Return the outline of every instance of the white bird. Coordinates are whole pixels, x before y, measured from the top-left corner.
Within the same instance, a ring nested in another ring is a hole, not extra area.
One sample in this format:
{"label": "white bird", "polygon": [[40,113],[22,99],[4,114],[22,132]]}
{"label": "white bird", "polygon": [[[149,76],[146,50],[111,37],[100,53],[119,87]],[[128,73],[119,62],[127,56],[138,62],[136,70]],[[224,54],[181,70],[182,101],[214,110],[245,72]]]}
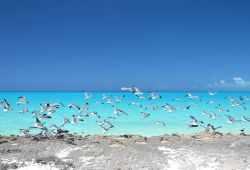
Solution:
{"label": "white bird", "polygon": [[52,107],[57,107],[61,106],[65,107],[65,105],[64,104],[60,102],[55,102],[57,103],[52,104]]}
{"label": "white bird", "polygon": [[25,96],[21,96],[20,95],[19,100],[17,103],[18,105],[21,104],[23,104],[21,105],[29,103],[26,99],[26,97]]}
{"label": "white bird", "polygon": [[9,102],[5,99],[4,100],[4,107],[3,105],[4,109],[3,111],[5,112],[9,112],[7,111],[13,110]]}
{"label": "white bird", "polygon": [[111,99],[108,99],[107,102],[107,104],[113,104],[115,102]]}
{"label": "white bird", "polygon": [[150,114],[145,112],[141,112],[143,118],[146,118],[150,116]]}
{"label": "white bird", "polygon": [[139,88],[135,87],[134,88],[134,94],[137,95],[142,95],[143,93]]}
{"label": "white bird", "polygon": [[241,106],[246,110],[247,110],[244,104],[242,103],[232,102],[231,105],[232,107]]}
{"label": "white bird", "polygon": [[187,97],[191,99],[196,99],[201,101],[201,98],[199,96],[191,94],[192,93],[188,93],[185,97]]}
{"label": "white bird", "polygon": [[75,109],[81,110],[81,108],[76,104],[69,104],[68,107],[71,108],[77,108]]}
{"label": "white bird", "polygon": [[44,114],[39,117],[40,120],[45,119],[51,119],[52,117],[46,114]]}
{"label": "white bird", "polygon": [[86,92],[84,92],[85,98],[86,99],[92,99],[93,96],[89,94]]}
{"label": "white bird", "polygon": [[32,115],[38,117],[39,116],[39,112],[35,110],[36,111],[32,111]]}
{"label": "white bird", "polygon": [[242,116],[242,120],[245,122],[250,122],[250,118],[246,117],[247,116]]}
{"label": "white bird", "polygon": [[142,108],[142,105],[137,102],[131,102],[127,105],[136,105]]}
{"label": "white bird", "polygon": [[180,98],[173,98],[172,101],[182,101],[184,99]]}
{"label": "white bird", "polygon": [[104,102],[100,101],[96,101],[95,104],[106,104]]}
{"label": "white bird", "polygon": [[210,91],[208,92],[210,96],[212,96],[216,95],[216,92],[212,92]]}
{"label": "white bird", "polygon": [[44,130],[48,130],[40,120],[36,117],[36,123],[34,125],[35,128],[39,128]]}
{"label": "white bird", "polygon": [[240,121],[236,121],[235,118],[234,118],[230,115],[224,115],[227,117],[229,125],[230,124],[232,124],[238,122]]}
{"label": "white bird", "polygon": [[80,112],[82,112],[89,109],[89,103],[87,103],[89,102],[85,103],[79,111]]}
{"label": "white bird", "polygon": [[112,106],[114,110],[114,114],[118,117],[120,116],[119,113],[126,115],[127,115],[127,113],[113,105],[114,106]]}
{"label": "white bird", "polygon": [[153,124],[160,125],[166,126],[166,124],[162,121],[157,121]]}
{"label": "white bird", "polygon": [[162,96],[161,96],[156,93],[151,93],[151,98],[150,96],[149,100],[159,99],[157,98],[162,98]]}
{"label": "white bird", "polygon": [[21,113],[26,113],[30,111],[26,108],[25,108],[20,111],[18,112]]}
{"label": "white bird", "polygon": [[192,120],[192,125],[200,125],[204,123],[204,122],[196,119],[195,117],[191,116],[190,115],[190,119]]}
{"label": "white bird", "polygon": [[102,99],[106,100],[110,99],[110,96],[108,96],[104,94],[103,93],[103,98]]}
{"label": "white bird", "polygon": [[90,115],[94,115],[98,117],[96,118],[101,118],[101,116],[95,111],[93,111],[86,114]]}
{"label": "white bird", "polygon": [[176,108],[167,103],[161,107],[165,110],[166,110],[171,113],[172,112],[176,111]]}

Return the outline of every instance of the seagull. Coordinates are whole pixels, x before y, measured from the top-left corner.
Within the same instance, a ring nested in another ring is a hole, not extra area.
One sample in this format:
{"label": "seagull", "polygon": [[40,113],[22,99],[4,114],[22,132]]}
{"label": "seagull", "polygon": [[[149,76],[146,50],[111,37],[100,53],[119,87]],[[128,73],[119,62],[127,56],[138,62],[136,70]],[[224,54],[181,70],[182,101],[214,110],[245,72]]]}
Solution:
{"label": "seagull", "polygon": [[242,116],[242,121],[246,122],[250,122],[250,118],[246,117],[247,116]]}
{"label": "seagull", "polygon": [[194,128],[199,126],[200,125],[192,124],[187,126],[190,128]]}
{"label": "seagull", "polygon": [[64,104],[60,102],[55,102],[57,103],[52,104],[52,107],[57,107],[61,106],[65,107],[65,105]]}
{"label": "seagull", "polygon": [[106,100],[110,99],[110,96],[108,96],[104,94],[103,93],[103,98],[101,99]]}
{"label": "seagull", "polygon": [[9,102],[5,99],[4,100],[4,110],[2,111],[7,112],[9,112],[7,111],[13,110]]}
{"label": "seagull", "polygon": [[127,105],[136,105],[142,108],[142,105],[136,102],[131,102]]}
{"label": "seagull", "polygon": [[150,114],[145,112],[141,112],[143,118],[146,118],[150,116]]}
{"label": "seagull", "polygon": [[[114,127],[112,123],[109,122],[104,120],[105,121],[101,122],[98,123],[101,128],[102,128],[103,132],[104,133],[105,133],[109,130]],[[106,127],[103,125],[108,124],[109,126],[110,127]]]}
{"label": "seagull", "polygon": [[19,129],[21,133],[22,132],[24,135],[28,135],[30,131],[30,128],[26,128],[28,129]]}
{"label": "seagull", "polygon": [[221,112],[229,112],[229,110],[228,109],[224,109],[219,106],[220,107],[214,107],[217,109]]}
{"label": "seagull", "polygon": [[123,99],[125,96],[124,94],[122,97],[119,97],[115,96],[115,101],[116,103],[120,103]]}
{"label": "seagull", "polygon": [[153,124],[160,125],[166,126],[166,124],[162,121],[157,121]]}
{"label": "seagull", "polygon": [[127,115],[127,113],[113,105],[112,106],[114,110],[114,114],[118,117],[119,117],[119,113],[126,115]]}
{"label": "seagull", "polygon": [[232,124],[236,122],[240,122],[238,121],[236,121],[235,118],[234,118],[230,115],[224,115],[227,117],[229,125],[230,124]]}
{"label": "seagull", "polygon": [[173,98],[172,101],[182,101],[184,99],[178,98]]}
{"label": "seagull", "polygon": [[84,92],[85,98],[86,99],[92,99],[92,95],[91,95],[86,92]]}
{"label": "seagull", "polygon": [[244,128],[239,131],[241,131],[240,135],[246,136],[245,132],[245,128]]}
{"label": "seagull", "polygon": [[100,101],[96,101],[95,104],[106,104],[104,102]]}
{"label": "seagull", "polygon": [[212,113],[208,116],[213,119],[214,119],[218,117],[222,117],[214,112],[210,112]]}
{"label": "seagull", "polygon": [[40,120],[45,119],[51,119],[52,117],[46,114],[44,114],[39,117]]}
{"label": "seagull", "polygon": [[204,122],[196,119],[195,117],[191,116],[190,115],[190,119],[192,120],[192,125],[200,125],[204,123]]}
{"label": "seagull", "polygon": [[188,111],[190,109],[191,105],[191,104],[186,107],[185,107]]}
{"label": "seagull", "polygon": [[113,104],[114,103],[113,100],[109,99],[107,100],[107,104]]}
{"label": "seagull", "polygon": [[222,128],[222,126],[214,127],[213,125],[209,124],[213,131],[214,132],[218,129]]}
{"label": "seagull", "polygon": [[210,101],[206,103],[209,104],[215,104],[220,106],[220,104],[216,101]]}
{"label": "seagull", "polygon": [[245,103],[241,103],[241,104],[236,102],[232,102],[231,105],[232,107],[241,106],[246,110],[247,110],[244,104]]}
{"label": "seagull", "polygon": [[154,92],[155,93],[151,93],[151,98],[150,96],[149,100],[159,99],[157,98],[162,98],[162,96],[161,96]]}
{"label": "seagull", "polygon": [[75,108],[79,110],[81,110],[81,109],[78,105],[74,104],[69,104],[68,107],[71,108]]}
{"label": "seagull", "polygon": [[199,96],[191,94],[192,93],[188,93],[185,97],[187,97],[191,99],[196,99],[201,101],[201,98]]}
{"label": "seagull", "polygon": [[26,113],[30,111],[26,108],[24,109],[23,108],[20,112],[19,110],[19,113]]}
{"label": "seagull", "polygon": [[87,103],[89,102],[85,103],[81,109],[80,108],[79,112],[82,112],[89,109],[89,103]]}
{"label": "seagull", "polygon": [[146,107],[145,108],[146,111],[149,107],[153,109],[154,110],[158,110],[160,107],[154,104],[152,104],[150,105]]}
{"label": "seagull", "polygon": [[36,117],[36,123],[34,124],[34,128],[39,128],[43,130],[47,130],[46,131],[48,130],[40,120]]}
{"label": "seagull", "polygon": [[222,126],[216,127],[215,127],[209,123],[209,125],[208,123],[206,127],[202,125],[200,126],[204,127],[206,132],[209,132],[210,131],[210,127],[215,135],[217,133],[221,134],[218,132],[216,132],[216,130],[222,128]]}
{"label": "seagull", "polygon": [[39,112],[35,110],[36,111],[32,111],[32,115],[38,117],[39,116]]}
{"label": "seagull", "polygon": [[71,124],[75,124],[78,123],[77,120],[78,117],[76,115],[72,115],[72,119]]}
{"label": "seagull", "polygon": [[0,107],[4,107],[4,102],[2,100],[0,103]]}
{"label": "seagull", "polygon": [[70,131],[66,130],[63,130],[58,126],[56,124],[52,124],[51,127],[55,130],[53,131],[57,134],[55,135],[59,135],[63,133],[67,133]]}
{"label": "seagull", "polygon": [[95,111],[93,111],[86,114],[90,115],[94,115],[98,117],[96,118],[101,118],[101,116]]}
{"label": "seagull", "polygon": [[20,95],[19,100],[17,103],[18,105],[21,104],[23,104],[21,105],[29,103],[26,99],[26,97],[25,96],[21,96]]}
{"label": "seagull", "polygon": [[49,115],[56,112],[58,107],[54,106],[51,105],[48,109],[49,110],[47,110]]}
{"label": "seagull", "polygon": [[41,112],[44,113],[42,112],[46,112],[50,109],[51,105],[49,102],[45,103],[44,105],[40,104],[41,108]]}
{"label": "seagull", "polygon": [[143,93],[139,88],[135,87],[134,88],[134,94],[137,95],[142,95]]}
{"label": "seagull", "polygon": [[70,122],[68,118],[64,118],[63,121],[63,125],[62,126],[66,125],[64,124],[69,124]]}
{"label": "seagull", "polygon": [[[210,118],[214,119],[218,117],[222,117],[214,112],[212,112],[212,111],[209,113],[205,111],[202,112],[202,114],[208,116]],[[210,114],[211,113],[211,114]]]}
{"label": "seagull", "polygon": [[147,99],[145,96],[141,95],[135,95],[140,99]]}
{"label": "seagull", "polygon": [[105,133],[111,128],[107,128],[102,125],[100,125],[101,129],[102,127],[103,133]]}
{"label": "seagull", "polygon": [[104,123],[109,125],[110,127],[108,128],[113,128],[114,126],[111,122],[106,119],[104,119],[103,123],[104,121]]}
{"label": "seagull", "polygon": [[169,104],[167,102],[165,105],[161,106],[163,109],[169,111],[167,112],[172,112],[176,111],[176,108],[175,108]]}
{"label": "seagull", "polygon": [[216,94],[216,92],[211,92],[211,91],[207,93],[211,96],[217,95]]}

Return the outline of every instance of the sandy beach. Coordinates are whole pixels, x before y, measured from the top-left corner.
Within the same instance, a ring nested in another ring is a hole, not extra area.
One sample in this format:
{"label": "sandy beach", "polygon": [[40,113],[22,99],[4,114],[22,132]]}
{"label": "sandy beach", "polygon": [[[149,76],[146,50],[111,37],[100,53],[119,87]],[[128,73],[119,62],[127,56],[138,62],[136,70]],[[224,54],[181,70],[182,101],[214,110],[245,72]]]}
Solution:
{"label": "sandy beach", "polygon": [[232,169],[243,170],[250,169],[250,157],[249,153],[250,147],[250,137],[248,136],[226,134],[222,136],[221,135],[203,134],[192,136],[166,135],[146,138],[146,137],[130,135],[116,136],[87,136],[83,137],[79,136],[66,136],[60,139],[44,139],[40,137],[31,136],[27,137],[21,137],[13,136],[0,138],[0,170],[15,169],[21,170],[48,169],[56,170],[61,169],[65,170],[68,169],[101,170],[131,170],[146,169],[144,170],[167,169],[173,170],[180,169],[190,170],[201,169],[222,169],[228,170]]}

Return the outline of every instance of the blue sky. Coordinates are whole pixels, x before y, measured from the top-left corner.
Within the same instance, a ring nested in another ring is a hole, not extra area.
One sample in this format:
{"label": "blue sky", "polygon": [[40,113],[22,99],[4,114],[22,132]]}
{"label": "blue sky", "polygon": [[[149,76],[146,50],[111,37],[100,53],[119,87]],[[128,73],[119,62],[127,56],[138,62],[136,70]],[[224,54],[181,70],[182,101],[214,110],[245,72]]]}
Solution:
{"label": "blue sky", "polygon": [[109,0],[45,0],[41,1],[27,0],[1,0],[0,5],[0,71],[2,75],[0,82],[0,90],[33,90],[50,91],[109,90],[118,90],[122,86],[138,86],[146,90],[205,90],[209,89],[224,90],[250,90],[250,1],[246,0]]}

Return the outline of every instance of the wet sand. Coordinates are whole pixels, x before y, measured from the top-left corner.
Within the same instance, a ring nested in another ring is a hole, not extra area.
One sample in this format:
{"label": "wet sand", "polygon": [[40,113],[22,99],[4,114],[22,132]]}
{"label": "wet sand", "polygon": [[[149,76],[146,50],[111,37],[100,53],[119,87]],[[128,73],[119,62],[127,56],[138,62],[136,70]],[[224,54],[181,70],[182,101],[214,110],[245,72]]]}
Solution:
{"label": "wet sand", "polygon": [[129,135],[117,136],[88,136],[84,137],[78,136],[68,136],[58,139],[45,139],[33,136],[27,137],[19,137],[15,136],[9,137],[0,137],[0,170],[13,169],[24,170],[39,169],[46,170],[51,169],[56,170],[61,169],[65,170],[69,169],[96,170],[138,170],[142,169],[146,170],[169,169],[173,170],[182,169],[188,170],[203,169],[222,169],[228,170],[232,169],[243,170],[250,169],[250,136],[234,135],[213,135],[209,133],[192,136],[167,135],[145,138],[147,137]]}

